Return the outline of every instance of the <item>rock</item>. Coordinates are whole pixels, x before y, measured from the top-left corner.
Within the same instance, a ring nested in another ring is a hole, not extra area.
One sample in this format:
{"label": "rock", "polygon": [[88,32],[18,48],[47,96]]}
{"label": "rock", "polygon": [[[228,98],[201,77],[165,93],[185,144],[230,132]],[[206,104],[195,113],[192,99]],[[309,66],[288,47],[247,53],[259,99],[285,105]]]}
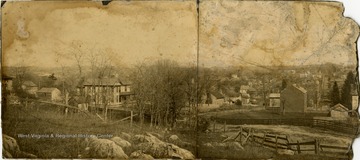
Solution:
{"label": "rock", "polygon": [[151,155],[143,153],[141,150],[137,150],[139,151],[136,151],[130,154],[130,158],[133,159],[154,159]]}
{"label": "rock", "polygon": [[124,139],[125,140],[130,141],[131,139],[132,138],[130,134],[123,132],[121,132],[120,137]]}
{"label": "rock", "polygon": [[169,138],[170,143],[171,142],[175,142],[180,141],[179,137],[176,135],[171,135]]}
{"label": "rock", "polygon": [[[195,159],[195,156],[189,151],[185,149],[179,147],[173,144],[169,144],[168,149],[169,150],[171,158],[178,157],[176,158],[185,159]],[[173,151],[173,153],[171,152],[170,151]]]}
{"label": "rock", "polygon": [[138,146],[144,153],[149,154],[156,158],[173,158],[190,159],[194,159],[195,157],[191,152],[187,150],[170,143],[166,143],[160,140],[154,136],[148,133],[146,135],[142,136],[134,136],[138,139],[142,139],[143,143],[140,143]]}
{"label": "rock", "polygon": [[239,150],[244,150],[243,146],[238,142],[228,142],[226,146],[228,146],[229,149],[230,147],[230,149],[238,151]]}
{"label": "rock", "polygon": [[294,155],[294,151],[286,149],[278,149],[277,152],[278,154],[283,155]]}
{"label": "rock", "polygon": [[210,143],[207,143],[203,144],[203,146],[210,148],[216,148]]}
{"label": "rock", "polygon": [[238,142],[229,142],[223,143],[213,142],[211,143],[207,143],[203,144],[203,146],[211,148],[226,149],[238,151],[240,150],[244,150],[243,146]]}
{"label": "rock", "polygon": [[130,143],[127,141],[119,137],[114,137],[109,140],[112,140],[114,142],[116,142],[114,143],[120,146],[120,147],[124,149],[125,148],[131,147],[131,143]]}
{"label": "rock", "polygon": [[7,135],[3,134],[2,139],[3,137],[3,156],[6,158],[15,158],[19,157],[24,158],[36,158],[38,157],[34,155],[26,152],[21,151],[19,145],[18,147],[17,141],[13,138]]}
{"label": "rock", "polygon": [[7,135],[3,134],[2,139],[3,137],[3,150],[5,150],[7,155],[11,157],[8,158],[17,157],[17,155],[21,152],[18,145],[16,140],[13,138]]}
{"label": "rock", "polygon": [[219,135],[223,138],[228,138],[229,136],[225,134],[224,134]]}
{"label": "rock", "polygon": [[128,157],[124,152],[122,148],[113,141],[108,139],[99,139],[95,137],[91,137],[87,139],[86,140],[88,145],[87,146],[85,149],[87,152],[88,157],[95,158],[108,158],[123,159],[127,159]]}

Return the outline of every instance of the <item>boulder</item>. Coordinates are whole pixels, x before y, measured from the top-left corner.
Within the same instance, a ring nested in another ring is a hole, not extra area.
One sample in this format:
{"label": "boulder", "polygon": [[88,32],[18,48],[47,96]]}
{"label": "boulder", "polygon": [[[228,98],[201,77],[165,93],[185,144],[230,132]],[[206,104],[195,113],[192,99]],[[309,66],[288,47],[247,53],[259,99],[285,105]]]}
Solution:
{"label": "boulder", "polygon": [[169,155],[171,158],[175,158],[176,156],[176,158],[185,159],[195,159],[195,156],[189,151],[185,149],[179,147],[173,144],[169,144],[168,147],[169,152],[168,150]]}
{"label": "boulder", "polygon": [[238,142],[227,142],[225,143],[221,142],[223,143],[216,142],[212,142],[210,143],[206,143],[202,145],[206,147],[212,148],[227,149],[236,151],[243,150],[244,150],[243,146]]}
{"label": "boulder", "polygon": [[208,143],[203,144],[203,146],[210,148],[215,148],[212,144],[208,142]]}
{"label": "boulder", "polygon": [[132,138],[130,134],[123,132],[120,133],[122,134],[118,135],[122,138],[127,141],[130,141],[131,139]]}
{"label": "boulder", "polygon": [[225,146],[228,146],[228,148],[234,150],[239,151],[240,150],[244,150],[243,146],[238,142],[229,142],[225,144],[227,145]]}
{"label": "boulder", "polygon": [[144,159],[149,160],[150,159],[154,159],[151,155],[143,153],[141,150],[137,150],[139,151],[136,151],[130,154],[130,158],[133,159]]}
{"label": "boulder", "polygon": [[119,137],[114,137],[109,140],[112,140],[114,142],[116,142],[114,143],[120,146],[120,147],[124,149],[125,148],[131,147],[131,144],[127,141]]}
{"label": "boulder", "polygon": [[172,142],[176,142],[180,141],[179,137],[176,135],[172,135],[169,137],[169,141]]}
{"label": "boulder", "polygon": [[278,149],[277,152],[278,154],[283,155],[294,155],[294,151],[286,149]]}
{"label": "boulder", "polygon": [[173,144],[164,142],[160,140],[154,136],[148,133],[147,134],[142,136],[140,135],[136,135],[137,139],[141,139],[142,143],[138,144],[138,148],[143,152],[147,154],[149,154],[156,158],[173,158],[190,159],[194,159],[195,157],[191,152],[185,149],[179,147]]}
{"label": "boulder", "polygon": [[19,145],[18,147],[17,141],[13,138],[5,134],[4,133],[2,137],[3,139],[3,156],[6,158],[14,158],[18,157],[25,158],[36,158],[38,157],[34,155],[26,152],[21,151]]}
{"label": "boulder", "polygon": [[86,157],[97,158],[108,158],[123,159],[127,159],[128,157],[124,152],[122,148],[113,141],[108,139],[99,139],[95,137],[89,137],[91,138],[86,138],[85,141],[87,141],[87,147],[84,149],[88,152],[85,153],[89,156]]}

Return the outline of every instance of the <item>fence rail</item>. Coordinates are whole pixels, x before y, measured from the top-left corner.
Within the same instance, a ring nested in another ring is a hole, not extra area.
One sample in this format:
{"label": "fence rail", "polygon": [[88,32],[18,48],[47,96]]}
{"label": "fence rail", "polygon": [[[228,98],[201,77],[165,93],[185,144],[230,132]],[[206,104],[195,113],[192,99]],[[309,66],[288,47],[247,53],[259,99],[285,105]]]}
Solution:
{"label": "fence rail", "polygon": [[350,123],[346,121],[336,120],[331,120],[313,119],[307,118],[309,119],[294,118],[288,119],[290,118],[284,119],[286,118],[280,119],[234,119],[220,118],[216,118],[217,121],[221,123],[225,123],[235,125],[242,125],[246,124],[251,125],[251,124],[272,125],[287,125],[302,126],[306,126],[315,128],[324,129],[330,130],[342,133],[351,134],[353,135],[358,133],[360,123],[356,122],[354,123]]}
{"label": "fence rail", "polygon": [[[319,144],[321,143],[317,138],[311,141],[307,141],[299,142],[301,141],[294,142],[290,142],[287,135],[280,135],[268,133],[262,133],[263,135],[262,137],[260,133],[255,134],[253,129],[250,128],[240,127],[238,132],[236,136],[231,140],[240,140],[244,145],[248,139],[263,146],[278,150],[279,149],[291,150],[300,154],[303,152],[312,152],[315,154],[320,154],[339,157],[344,158],[351,158],[352,154],[352,150],[350,144],[346,146],[338,146],[323,144]],[[223,141],[229,141],[230,139],[228,138]],[[242,138],[243,136],[248,138]],[[243,142],[242,139],[246,139]]]}

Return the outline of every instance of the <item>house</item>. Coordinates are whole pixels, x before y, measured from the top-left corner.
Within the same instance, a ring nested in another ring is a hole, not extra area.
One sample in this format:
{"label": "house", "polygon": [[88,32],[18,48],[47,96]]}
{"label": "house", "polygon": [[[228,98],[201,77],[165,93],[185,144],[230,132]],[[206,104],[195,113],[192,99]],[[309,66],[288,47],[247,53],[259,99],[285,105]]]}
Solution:
{"label": "house", "polygon": [[341,119],[346,118],[350,117],[349,116],[349,109],[344,106],[343,105],[339,103],[340,104],[337,104],[334,106],[330,108],[330,116],[333,118]]}
{"label": "house", "polygon": [[69,105],[78,107],[81,110],[88,111],[88,103],[85,97],[76,95],[74,96],[69,98],[68,103]]}
{"label": "house", "polygon": [[38,98],[43,100],[52,101],[60,101],[62,100],[61,95],[61,91],[59,89],[55,88],[42,88],[36,92]]}
{"label": "house", "polygon": [[4,75],[2,77],[2,85],[3,89],[5,89],[7,91],[12,91],[13,89],[13,85],[12,87],[13,81],[13,77],[8,76]]}
{"label": "house", "polygon": [[124,104],[129,101],[133,99],[134,94],[131,89],[131,83],[126,81],[121,81],[117,78],[104,78],[102,79],[88,79],[83,85],[85,96],[89,96],[91,100],[92,103],[99,104],[104,104],[115,105]]}
{"label": "house", "polygon": [[212,103],[210,104],[218,104],[216,105],[221,104],[223,104],[225,101],[225,96],[219,92],[214,91],[209,93],[210,95],[210,96]]}
{"label": "house", "polygon": [[359,98],[357,89],[353,84],[351,88],[352,101],[351,101],[352,103],[351,110],[355,110],[354,111],[358,109],[359,105]]}
{"label": "house", "polygon": [[32,95],[36,95],[36,94],[38,90],[38,86],[34,83],[31,81],[25,81],[21,84],[21,88],[28,93]]}
{"label": "house", "polygon": [[281,91],[280,96],[280,110],[282,113],[289,112],[306,112],[307,106],[307,91],[303,88],[294,84],[292,85],[288,85],[285,89]]}
{"label": "house", "polygon": [[246,94],[250,87],[247,85],[241,85],[240,88],[240,93],[245,94]]}
{"label": "house", "polygon": [[280,93],[270,93],[269,96],[269,107],[274,107],[279,108],[280,106]]}
{"label": "house", "polygon": [[249,104],[250,102],[250,95],[246,93],[242,93],[241,95],[241,99],[242,105]]}
{"label": "house", "polygon": [[241,85],[240,88],[240,93],[243,94],[247,94],[245,93],[252,95],[256,94],[256,89],[255,89],[252,87],[248,85]]}

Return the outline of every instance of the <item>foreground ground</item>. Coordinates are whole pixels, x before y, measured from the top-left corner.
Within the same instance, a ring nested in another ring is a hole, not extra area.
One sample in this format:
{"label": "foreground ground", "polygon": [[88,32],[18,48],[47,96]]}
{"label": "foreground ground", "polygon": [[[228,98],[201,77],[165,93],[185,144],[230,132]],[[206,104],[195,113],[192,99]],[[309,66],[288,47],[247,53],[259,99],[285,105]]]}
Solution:
{"label": "foreground ground", "polygon": [[[81,145],[85,138],[29,138],[19,137],[20,134],[35,134],[39,135],[46,134],[61,134],[65,135],[74,134],[90,134],[107,136],[108,135],[116,136],[124,132],[133,135],[148,133],[155,135],[167,143],[170,135],[177,135],[182,142],[179,146],[192,152],[196,157],[204,159],[217,159],[221,158],[230,159],[332,159],[325,156],[309,154],[288,156],[284,155],[280,155],[272,149],[266,148],[256,144],[250,143],[245,144],[242,149],[236,148],[230,146],[220,147],[207,147],[203,144],[210,143],[222,143],[224,133],[220,132],[197,132],[186,130],[176,130],[168,131],[162,127],[156,128],[152,128],[147,125],[141,127],[135,122],[131,127],[128,121],[115,123],[109,122],[105,123],[95,116],[89,117],[82,113],[77,113],[72,115],[64,116],[60,109],[53,109],[53,106],[46,106],[31,108],[25,108],[21,106],[12,106],[8,108],[3,118],[3,133],[15,138],[22,150],[33,154],[40,158],[80,158],[81,154],[84,149]],[[293,130],[305,138],[315,136],[327,138],[331,133],[327,134],[322,132],[316,133],[308,128],[285,126],[281,127],[265,126],[246,126],[263,130],[291,134]],[[351,138],[329,138],[329,140],[333,140],[337,142],[348,143]],[[137,148],[130,148],[123,151],[128,155]]]}

